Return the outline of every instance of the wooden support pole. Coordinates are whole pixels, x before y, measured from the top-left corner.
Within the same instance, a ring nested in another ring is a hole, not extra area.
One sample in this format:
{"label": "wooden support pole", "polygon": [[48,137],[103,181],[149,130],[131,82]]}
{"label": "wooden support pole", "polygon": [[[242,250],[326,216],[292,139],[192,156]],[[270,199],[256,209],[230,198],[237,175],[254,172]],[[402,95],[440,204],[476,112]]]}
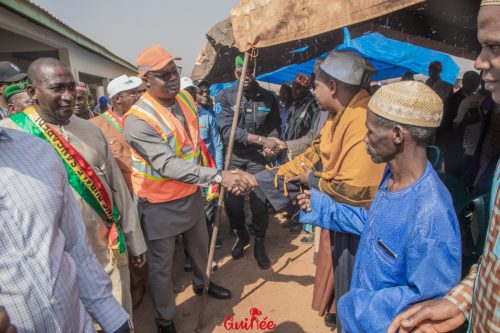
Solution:
{"label": "wooden support pole", "polygon": [[[199,314],[197,326],[195,332],[201,333],[203,328],[207,294],[212,271],[212,264],[214,255],[217,236],[224,205],[225,190],[222,186],[220,190],[220,195],[218,199],[218,205],[213,229],[211,238],[210,247],[206,269],[206,274],[207,278],[204,285],[202,299],[201,297]],[[236,132],[240,110],[244,82],[248,66],[250,54],[247,51],[244,56],[243,68],[242,69],[242,74],[239,81],[234,115],[231,129],[229,142],[225,158],[224,170],[228,170],[231,161],[234,144],[234,140]]]}

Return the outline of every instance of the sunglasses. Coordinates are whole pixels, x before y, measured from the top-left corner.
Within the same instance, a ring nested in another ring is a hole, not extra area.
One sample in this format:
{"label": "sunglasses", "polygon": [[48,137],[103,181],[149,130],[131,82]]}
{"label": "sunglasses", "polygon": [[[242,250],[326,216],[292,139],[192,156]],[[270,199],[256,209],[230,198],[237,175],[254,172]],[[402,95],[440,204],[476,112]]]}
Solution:
{"label": "sunglasses", "polygon": [[173,70],[167,71],[162,71],[150,72],[146,75],[151,76],[160,79],[164,81],[169,81],[170,79],[173,75],[177,75],[180,76],[182,71],[182,67],[178,66],[175,66]]}

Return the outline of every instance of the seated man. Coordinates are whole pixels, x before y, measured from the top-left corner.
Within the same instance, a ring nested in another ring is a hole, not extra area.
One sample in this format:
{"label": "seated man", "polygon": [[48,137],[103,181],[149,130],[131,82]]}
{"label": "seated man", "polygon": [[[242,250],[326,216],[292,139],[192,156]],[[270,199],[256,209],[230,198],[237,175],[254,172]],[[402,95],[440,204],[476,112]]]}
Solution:
{"label": "seated man", "polygon": [[341,297],[337,306],[338,315],[345,332],[355,333],[364,332],[385,332],[391,321],[398,313],[409,305],[422,300],[444,295],[459,281],[461,268],[460,262],[461,254],[459,227],[450,195],[426,158],[426,145],[434,130],[440,123],[443,107],[439,96],[422,83],[411,81],[401,81],[381,87],[374,95],[368,104],[366,146],[373,161],[377,163],[388,163],[382,182],[369,210],[333,201],[330,197],[314,189],[298,196],[299,203],[307,212],[301,213],[301,222],[340,232],[348,232],[361,236],[349,292]]}

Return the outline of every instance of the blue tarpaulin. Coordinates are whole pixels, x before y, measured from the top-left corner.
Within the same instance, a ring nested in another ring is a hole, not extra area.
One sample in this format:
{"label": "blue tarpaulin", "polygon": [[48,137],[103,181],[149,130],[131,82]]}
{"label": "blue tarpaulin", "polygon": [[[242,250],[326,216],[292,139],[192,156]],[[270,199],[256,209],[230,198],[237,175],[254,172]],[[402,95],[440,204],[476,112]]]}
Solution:
{"label": "blue tarpaulin", "polygon": [[309,48],[309,46],[304,46],[304,47],[290,51],[289,53],[301,53],[307,51]]}
{"label": "blue tarpaulin", "polygon": [[[441,61],[443,69],[441,77],[444,81],[454,84],[459,71],[459,67],[451,57],[444,53],[387,38],[379,33],[369,33],[351,40],[347,29],[344,29],[345,37],[344,43],[336,48],[338,50],[344,50],[348,49],[356,51],[374,65],[376,72],[372,79],[374,81],[380,81],[400,77],[407,71],[420,74],[428,75],[428,64],[434,61]],[[297,73],[308,75],[312,74],[314,64],[317,59],[312,59],[304,63],[286,66],[273,72],[259,75],[256,80],[277,84],[289,83],[293,81]],[[321,57],[327,57],[326,53]]]}

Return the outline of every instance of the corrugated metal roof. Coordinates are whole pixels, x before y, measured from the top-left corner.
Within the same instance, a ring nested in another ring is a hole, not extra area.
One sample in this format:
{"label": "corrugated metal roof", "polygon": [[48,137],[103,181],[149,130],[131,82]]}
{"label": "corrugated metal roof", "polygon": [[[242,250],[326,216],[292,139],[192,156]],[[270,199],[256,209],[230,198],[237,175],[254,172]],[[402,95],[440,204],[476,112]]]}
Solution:
{"label": "corrugated metal roof", "polygon": [[137,71],[135,66],[116,55],[101,45],[69,26],[40,6],[29,0],[0,0],[0,6],[1,6],[39,25],[49,29],[71,40],[80,46],[88,50],[104,57],[116,63],[133,71]]}

